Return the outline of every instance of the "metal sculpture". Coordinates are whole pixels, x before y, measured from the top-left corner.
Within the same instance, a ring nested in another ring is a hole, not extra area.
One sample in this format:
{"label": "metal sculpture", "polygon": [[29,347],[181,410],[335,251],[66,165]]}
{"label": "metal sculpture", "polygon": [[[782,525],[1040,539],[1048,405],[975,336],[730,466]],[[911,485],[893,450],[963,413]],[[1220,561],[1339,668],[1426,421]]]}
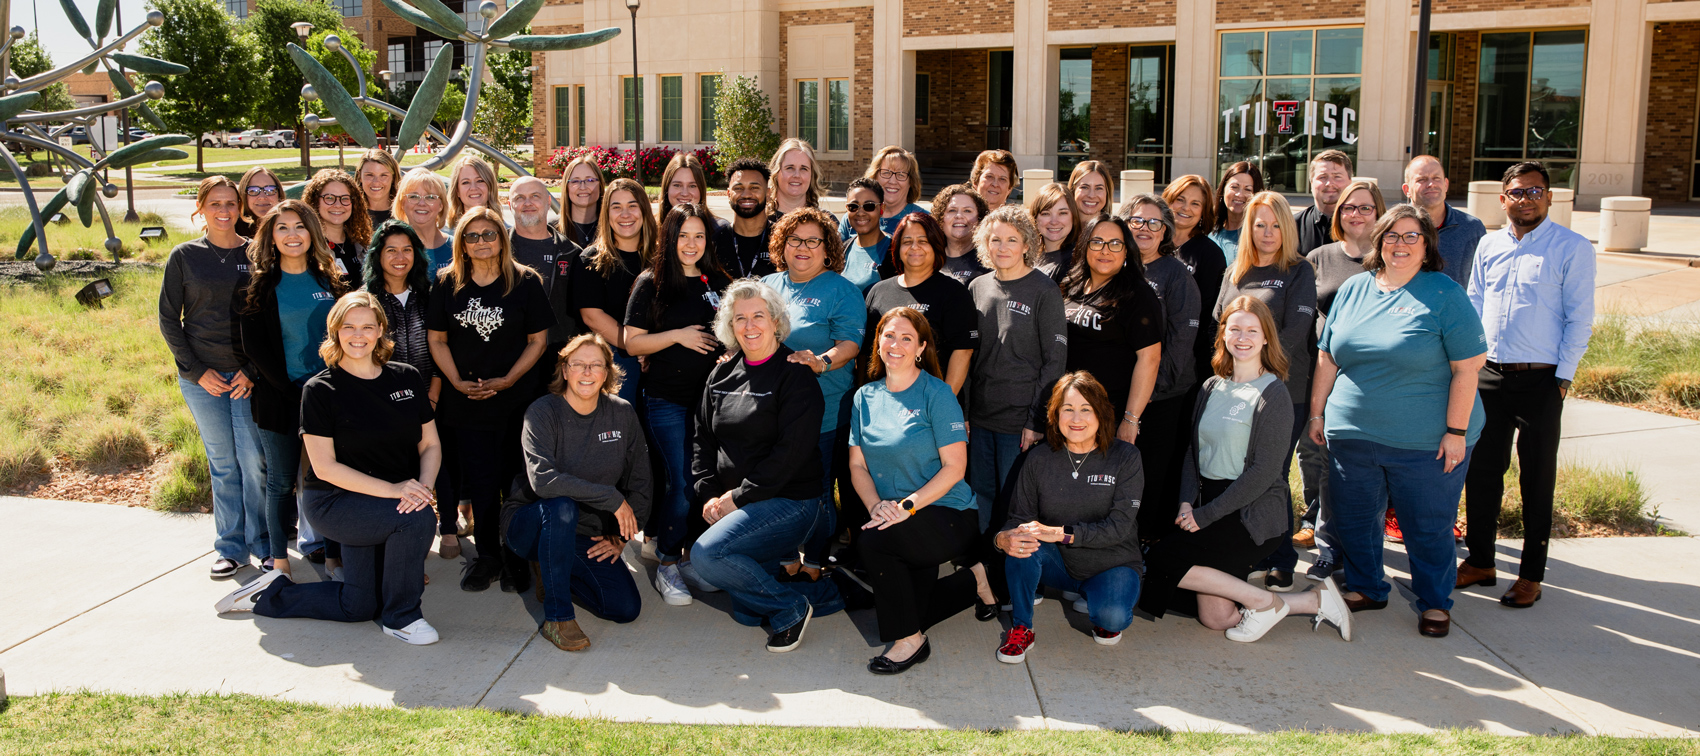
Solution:
{"label": "metal sculpture", "polygon": [[[155,80],[145,84],[139,94],[123,72],[124,68],[151,75],[185,74],[189,69],[176,63],[119,51],[123,46],[147,30],[164,24],[164,15],[150,10],[143,23],[109,41],[118,0],[99,0],[92,29],[73,0],[60,0],[60,4],[74,30],[91,44],[91,53],[72,63],[22,80],[12,75],[6,65],[12,45],[26,35],[23,27],[14,25],[0,45],[0,85],[7,94],[0,96],[0,158],[20,184],[33,223],[21,236],[14,256],[24,260],[32,243],[40,249],[34,264],[45,273],[57,263],[47,249],[44,221],[72,204],[83,227],[91,227],[96,209],[107,232],[105,248],[115,256],[121,247],[103,200],[117,196],[117,185],[103,180],[99,173],[155,161],[185,159],[188,153],[172,147],[192,141],[187,135],[165,134],[150,137],[114,150],[97,162],[59,144],[57,139],[79,126],[90,128],[102,114],[134,107],[161,132],[167,127],[145,102],[163,97],[164,86]],[[40,96],[40,91],[80,70],[91,73],[97,67],[104,67],[121,99],[62,111],[37,111],[28,109]],[[45,150],[63,158],[77,170],[59,175],[66,185],[45,203],[38,206],[27,178],[7,143]],[[0,0],[0,17],[9,20],[10,0]]]}
{"label": "metal sculpture", "polygon": [[546,0],[517,0],[503,13],[492,0],[481,1],[478,12],[486,21],[482,33],[469,30],[466,19],[439,0],[415,0],[417,7],[401,0],[380,0],[388,8],[411,24],[445,39],[465,41],[471,62],[468,89],[462,112],[450,135],[430,124],[449,83],[453,56],[446,44],[438,53],[408,109],[365,96],[367,81],[359,63],[334,34],[323,39],[327,49],[342,53],[356,73],[358,96],[350,95],[330,71],[297,44],[289,43],[287,52],[308,83],[302,88],[303,99],[319,101],[329,117],[307,114],[302,123],[312,131],[326,125],[338,125],[358,144],[367,149],[377,146],[377,135],[359,108],[372,106],[402,120],[394,148],[397,162],[427,134],[445,146],[418,167],[434,170],[451,163],[468,145],[523,177],[530,173],[513,159],[472,136],[472,125],[482,82],[487,51],[490,47],[530,52],[572,50],[600,44],[621,34],[617,27],[569,35],[519,35],[544,6]]}

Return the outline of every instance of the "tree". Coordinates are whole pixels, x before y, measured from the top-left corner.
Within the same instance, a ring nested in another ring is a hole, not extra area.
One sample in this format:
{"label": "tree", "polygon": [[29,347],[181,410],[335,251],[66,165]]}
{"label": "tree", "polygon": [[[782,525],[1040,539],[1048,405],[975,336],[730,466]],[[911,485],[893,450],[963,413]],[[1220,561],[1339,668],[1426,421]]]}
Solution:
{"label": "tree", "polygon": [[243,33],[217,0],[153,0],[149,6],[165,14],[165,24],[144,36],[139,50],[145,55],[182,64],[190,69],[187,73],[162,78],[167,95],[153,107],[171,129],[196,137],[196,171],[205,173],[201,133],[225,130],[248,115],[254,99],[251,84],[259,75],[259,52],[252,37]]}
{"label": "tree", "polygon": [[[484,136],[488,143],[498,151],[509,153],[524,136],[531,111],[529,98],[523,101],[516,101],[512,92],[506,87],[498,85],[485,87],[481,92],[473,123],[473,130]],[[495,167],[499,176],[500,164]]]}
{"label": "tree", "polygon": [[[41,45],[37,32],[31,32],[29,36],[17,42],[11,49],[11,73],[23,80],[54,68],[52,58]],[[41,97],[32,105],[31,110],[46,111],[68,110],[76,107],[64,82],[59,82],[41,90]]]}
{"label": "tree", "polygon": [[355,36],[343,28],[341,13],[322,0],[257,0],[254,10],[245,23],[248,31],[257,42],[262,69],[251,88],[254,100],[253,116],[257,122],[277,125],[296,124],[298,137],[304,139],[306,135],[298,128],[304,111],[300,91],[305,80],[287,53],[288,44],[300,44],[300,39],[291,24],[303,21],[313,24],[315,34],[322,32],[336,33],[346,40]]}
{"label": "tree", "polygon": [[716,147],[722,166],[742,157],[752,157],[766,161],[778,147],[781,138],[772,130],[773,116],[767,95],[760,87],[757,77],[736,76],[728,80],[722,73],[722,84],[715,102],[717,125],[715,131]]}
{"label": "tree", "polygon": [[[522,104],[523,112],[520,116],[520,130],[532,126],[532,114],[529,105],[532,95],[532,72],[525,70],[532,65],[532,53],[519,50],[510,50],[504,51],[492,49],[487,54],[488,66],[495,84],[507,92],[511,102]],[[529,26],[519,34],[531,34]]]}

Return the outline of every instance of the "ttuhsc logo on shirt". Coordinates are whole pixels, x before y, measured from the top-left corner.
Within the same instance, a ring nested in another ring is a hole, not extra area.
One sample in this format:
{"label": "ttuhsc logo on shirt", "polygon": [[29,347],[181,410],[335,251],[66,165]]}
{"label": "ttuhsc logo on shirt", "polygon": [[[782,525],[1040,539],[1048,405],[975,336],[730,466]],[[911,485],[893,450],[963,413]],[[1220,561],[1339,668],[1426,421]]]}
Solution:
{"label": "ttuhsc logo on shirt", "polygon": [[1098,486],[1112,486],[1116,485],[1116,476],[1107,474],[1096,474],[1086,476],[1085,480],[1089,485]]}
{"label": "ttuhsc logo on shirt", "polygon": [[898,411],[899,418],[905,421],[920,417],[924,414],[924,410],[919,408],[907,408]]}
{"label": "ttuhsc logo on shirt", "polygon": [[1280,279],[1271,279],[1257,283],[1260,288],[1276,289],[1284,288],[1285,281]]}
{"label": "ttuhsc logo on shirt", "polygon": [[1018,314],[1031,316],[1032,308],[1028,305],[1015,301],[1011,300],[1006,302],[1006,308],[1010,311]]}
{"label": "ttuhsc logo on shirt", "polygon": [[908,307],[924,314],[928,312],[929,308],[929,304],[919,303],[915,303],[908,305]]}
{"label": "ttuhsc logo on shirt", "polygon": [[604,443],[617,442],[623,437],[621,431],[616,430],[603,432],[598,434],[598,441]]}
{"label": "ttuhsc logo on shirt", "polygon": [[389,394],[389,400],[396,402],[406,401],[413,399],[415,395],[412,389],[403,389]]}
{"label": "ttuhsc logo on shirt", "polygon": [[331,293],[322,291],[312,292],[311,299],[318,301],[330,301],[334,299],[333,295]]}

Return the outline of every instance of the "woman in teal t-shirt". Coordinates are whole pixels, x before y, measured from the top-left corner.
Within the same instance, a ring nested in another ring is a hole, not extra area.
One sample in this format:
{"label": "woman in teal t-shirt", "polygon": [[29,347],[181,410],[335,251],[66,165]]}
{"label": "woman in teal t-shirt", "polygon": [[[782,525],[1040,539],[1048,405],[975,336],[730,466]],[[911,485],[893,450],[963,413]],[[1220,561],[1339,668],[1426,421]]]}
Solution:
{"label": "woman in teal t-shirt", "polygon": [[982,564],[939,578],[939,566],[970,551],[978,534],[978,509],[964,477],[967,465],[967,429],[959,404],[941,375],[933,335],[924,315],[909,307],[896,307],[880,318],[869,363],[870,382],[855,392],[851,416],[850,467],[856,494],[869,511],[869,521],[858,535],[857,547],[872,584],[881,640],[893,645],[867,665],[873,674],[898,674],[927,659],[931,649],[924,630],[977,602],[976,618],[985,621],[996,618],[996,605]]}
{"label": "woman in teal t-shirt", "polygon": [[1435,227],[1425,213],[1409,205],[1398,205],[1378,221],[1364,267],[1372,273],[1351,277],[1337,292],[1321,337],[1307,432],[1315,443],[1327,444],[1333,464],[1329,484],[1346,575],[1346,599],[1353,610],[1384,608],[1390,591],[1382,570],[1383,511],[1390,502],[1399,513],[1420,613],[1419,633],[1433,638],[1447,635],[1457,566],[1452,531],[1472,449],[1486,420],[1476,387],[1486,351],[1482,325],[1463,288],[1442,273]]}

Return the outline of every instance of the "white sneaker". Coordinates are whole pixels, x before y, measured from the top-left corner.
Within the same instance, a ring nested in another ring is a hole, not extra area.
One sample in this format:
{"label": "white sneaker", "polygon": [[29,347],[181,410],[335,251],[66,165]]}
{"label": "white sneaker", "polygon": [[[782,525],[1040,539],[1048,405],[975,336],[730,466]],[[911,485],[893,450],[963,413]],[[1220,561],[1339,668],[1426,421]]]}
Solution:
{"label": "white sneaker", "polygon": [[647,561],[660,562],[660,557],[658,550],[658,540],[652,537],[646,539],[643,543],[640,550],[640,558]]}
{"label": "white sneaker", "polygon": [[1070,591],[1062,591],[1062,597],[1064,601],[1074,602],[1079,601],[1082,597],[1082,595],[1076,592]]}
{"label": "white sneaker", "polygon": [[687,559],[677,563],[679,573],[691,590],[703,593],[715,593],[721,590],[702,578],[693,565],[692,561]]}
{"label": "white sneaker", "polygon": [[666,604],[673,606],[686,606],[692,604],[692,597],[681,574],[680,563],[659,565],[657,569],[654,585]]}
{"label": "white sneaker", "polygon": [[398,630],[387,627],[382,628],[385,634],[412,645],[428,645],[436,643],[440,640],[438,632],[425,620],[422,618],[411,623],[406,627]]}
{"label": "white sneaker", "polygon": [[1085,598],[1075,598],[1072,602],[1072,607],[1075,612],[1082,614],[1089,614],[1089,605]]}
{"label": "white sneaker", "polygon": [[1256,642],[1288,614],[1289,608],[1285,602],[1277,597],[1277,605],[1269,609],[1256,611],[1241,607],[1242,619],[1236,627],[1228,629],[1225,634],[1228,639],[1239,642]]}
{"label": "white sneaker", "polygon": [[1323,579],[1319,599],[1319,610],[1313,621],[1313,631],[1324,621],[1332,622],[1339,630],[1342,639],[1348,642],[1352,641],[1352,614],[1334,577],[1330,575]]}
{"label": "white sneaker", "polygon": [[215,609],[219,614],[238,612],[252,612],[254,607],[254,601],[257,594],[269,586],[279,578],[288,577],[284,572],[273,570],[262,574],[261,576],[238,588],[215,603]]}

